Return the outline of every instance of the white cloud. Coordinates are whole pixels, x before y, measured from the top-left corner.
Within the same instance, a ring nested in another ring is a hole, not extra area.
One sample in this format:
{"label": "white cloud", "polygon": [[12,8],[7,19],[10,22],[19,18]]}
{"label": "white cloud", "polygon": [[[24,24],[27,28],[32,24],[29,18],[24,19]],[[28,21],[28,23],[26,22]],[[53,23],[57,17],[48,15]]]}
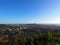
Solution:
{"label": "white cloud", "polygon": [[56,17],[58,18],[54,18],[44,19],[37,19],[30,21],[33,23],[37,23],[48,24],[60,24],[60,18]]}

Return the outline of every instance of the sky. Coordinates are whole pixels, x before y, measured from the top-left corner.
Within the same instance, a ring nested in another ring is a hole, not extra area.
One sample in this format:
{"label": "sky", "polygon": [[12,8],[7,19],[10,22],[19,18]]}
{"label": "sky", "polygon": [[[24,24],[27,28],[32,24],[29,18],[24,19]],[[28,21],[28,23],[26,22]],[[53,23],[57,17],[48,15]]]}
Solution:
{"label": "sky", "polygon": [[0,24],[20,24],[31,23],[44,24],[60,24],[60,0],[0,0]]}

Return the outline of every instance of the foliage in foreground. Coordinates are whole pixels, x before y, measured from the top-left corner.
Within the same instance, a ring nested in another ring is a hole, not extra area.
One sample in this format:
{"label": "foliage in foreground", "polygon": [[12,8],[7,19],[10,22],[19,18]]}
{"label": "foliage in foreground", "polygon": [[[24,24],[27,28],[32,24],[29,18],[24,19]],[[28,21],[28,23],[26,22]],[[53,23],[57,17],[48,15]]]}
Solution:
{"label": "foliage in foreground", "polygon": [[[43,33],[45,32],[39,32],[41,33],[30,35],[31,36],[26,36],[25,34],[18,36],[17,35],[14,39],[10,40],[8,39],[10,38],[6,39],[6,38],[2,40],[0,40],[0,45],[60,45],[60,32],[53,32],[55,33],[51,32],[47,32]],[[0,33],[0,35],[1,35],[1,34]]]}

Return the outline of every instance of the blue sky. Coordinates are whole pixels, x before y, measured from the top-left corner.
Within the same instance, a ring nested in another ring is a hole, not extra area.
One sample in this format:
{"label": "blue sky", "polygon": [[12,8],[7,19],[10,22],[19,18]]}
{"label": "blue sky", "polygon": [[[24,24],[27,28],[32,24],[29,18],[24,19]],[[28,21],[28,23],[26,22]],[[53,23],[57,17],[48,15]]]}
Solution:
{"label": "blue sky", "polygon": [[36,23],[49,24],[55,24],[53,23],[58,24],[60,23],[60,0],[0,0],[0,23],[3,24],[10,24],[15,23],[13,24],[20,23],[18,24],[23,23]]}

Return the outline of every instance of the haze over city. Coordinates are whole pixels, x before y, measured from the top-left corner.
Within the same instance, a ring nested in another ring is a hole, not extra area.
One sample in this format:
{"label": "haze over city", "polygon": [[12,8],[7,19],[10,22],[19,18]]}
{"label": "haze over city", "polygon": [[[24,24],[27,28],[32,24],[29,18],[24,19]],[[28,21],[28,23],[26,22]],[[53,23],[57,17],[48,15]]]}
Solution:
{"label": "haze over city", "polygon": [[17,24],[24,23],[22,24],[27,23],[37,23],[42,24],[40,23],[45,24],[60,24],[60,0],[0,0],[0,24]]}
{"label": "haze over city", "polygon": [[60,45],[60,0],[0,0],[0,45]]}

